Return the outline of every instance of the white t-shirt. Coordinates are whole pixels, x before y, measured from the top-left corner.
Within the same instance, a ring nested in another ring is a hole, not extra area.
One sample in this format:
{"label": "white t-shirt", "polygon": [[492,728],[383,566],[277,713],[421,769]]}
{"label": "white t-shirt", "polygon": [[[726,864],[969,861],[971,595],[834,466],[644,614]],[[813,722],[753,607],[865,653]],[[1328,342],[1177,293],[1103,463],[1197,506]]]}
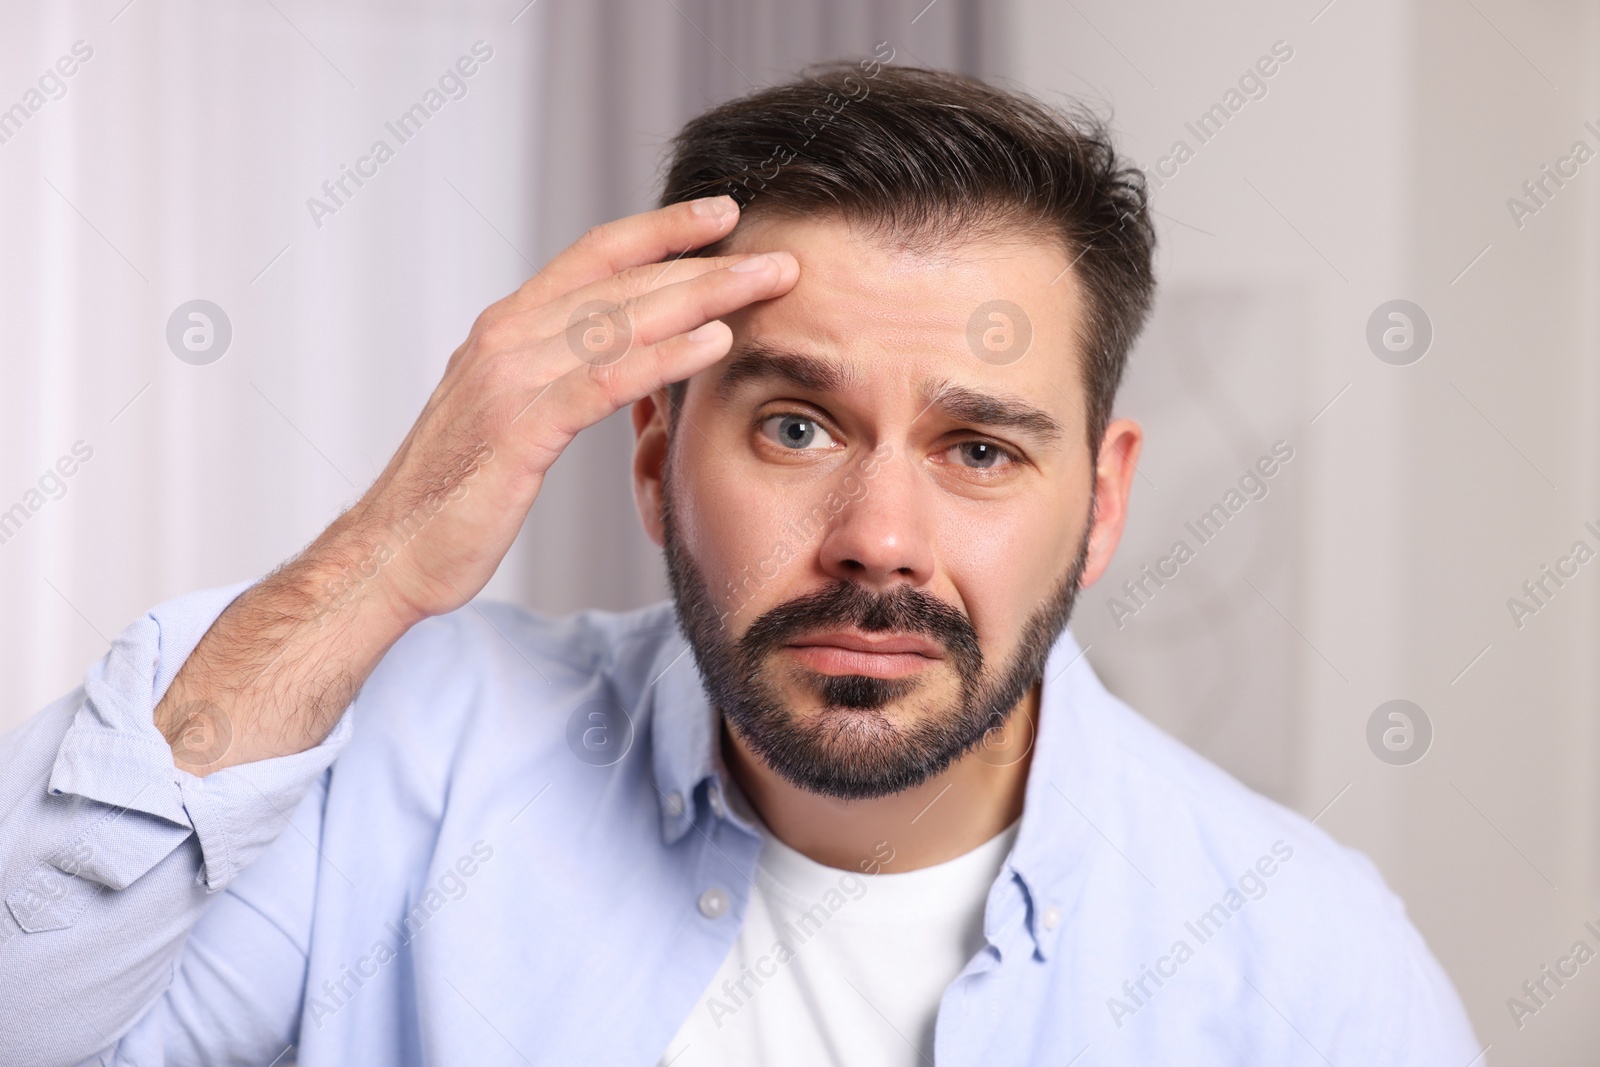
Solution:
{"label": "white t-shirt", "polygon": [[816,1067],[823,1064],[907,1067],[933,1062],[935,1023],[942,993],[984,944],[982,928],[986,897],[1010,850],[1018,827],[1015,823],[996,837],[952,861],[910,872],[892,873],[893,863],[875,864],[891,854],[892,843],[881,846],[865,872],[824,867],[763,831],[764,845],[743,926],[728,956],[659,1062],[674,1067]]}

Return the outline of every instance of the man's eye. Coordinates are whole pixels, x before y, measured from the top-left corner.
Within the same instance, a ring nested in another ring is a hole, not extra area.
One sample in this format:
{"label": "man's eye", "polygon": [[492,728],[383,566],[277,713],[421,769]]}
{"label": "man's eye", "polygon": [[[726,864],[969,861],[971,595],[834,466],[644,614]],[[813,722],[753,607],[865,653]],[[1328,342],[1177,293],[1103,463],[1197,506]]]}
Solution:
{"label": "man's eye", "polygon": [[771,416],[760,424],[761,432],[771,440],[787,448],[798,450],[833,447],[834,441],[816,420],[800,415],[787,414]]}
{"label": "man's eye", "polygon": [[1008,452],[992,442],[978,441],[970,441],[956,445],[953,449],[962,465],[974,469],[992,469],[1012,462],[1012,457]]}

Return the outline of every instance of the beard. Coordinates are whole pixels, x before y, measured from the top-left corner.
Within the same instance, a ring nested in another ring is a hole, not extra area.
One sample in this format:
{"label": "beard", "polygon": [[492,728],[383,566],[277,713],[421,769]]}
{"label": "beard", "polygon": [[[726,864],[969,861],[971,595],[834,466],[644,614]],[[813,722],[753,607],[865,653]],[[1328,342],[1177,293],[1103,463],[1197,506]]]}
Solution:
{"label": "beard", "polygon": [[[964,613],[916,586],[899,585],[883,593],[843,579],[774,607],[757,617],[741,637],[733,638],[703,575],[681,540],[671,504],[671,462],[663,486],[664,552],[678,620],[689,643],[710,700],[732,730],[773,771],[800,789],[845,800],[883,797],[918,786],[944,770],[1006,722],[1023,697],[1041,677],[1050,650],[1068,622],[1086,564],[1092,513],[1073,564],[1026,621],[1017,647],[1006,663],[987,668],[975,628]],[[939,644],[959,686],[953,701],[924,693],[924,679],[823,674],[796,666],[786,674],[796,688],[816,694],[817,709],[809,714],[786,700],[771,659],[797,637],[841,628],[923,636]],[[908,725],[898,724],[885,709],[907,701]]]}

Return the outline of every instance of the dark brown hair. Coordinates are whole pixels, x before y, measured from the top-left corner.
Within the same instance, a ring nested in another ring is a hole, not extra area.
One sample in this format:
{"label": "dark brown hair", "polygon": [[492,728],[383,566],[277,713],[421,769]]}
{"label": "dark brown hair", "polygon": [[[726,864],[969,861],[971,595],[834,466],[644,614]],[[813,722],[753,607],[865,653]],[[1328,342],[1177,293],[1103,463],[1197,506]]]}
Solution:
{"label": "dark brown hair", "polygon": [[[765,215],[830,215],[906,243],[934,244],[954,238],[1044,232],[1061,240],[1086,296],[1089,311],[1080,333],[1090,450],[1097,451],[1130,349],[1147,316],[1155,286],[1152,263],[1155,242],[1143,173],[1117,156],[1105,124],[1085,108],[1052,108],[1029,96],[950,72],[884,64],[872,59],[811,67],[793,82],[762,89],[714,108],[691,120],[674,139],[660,199],[662,205],[718,194],[732,194],[748,219]],[[682,403],[683,383],[671,392],[674,407]]]}

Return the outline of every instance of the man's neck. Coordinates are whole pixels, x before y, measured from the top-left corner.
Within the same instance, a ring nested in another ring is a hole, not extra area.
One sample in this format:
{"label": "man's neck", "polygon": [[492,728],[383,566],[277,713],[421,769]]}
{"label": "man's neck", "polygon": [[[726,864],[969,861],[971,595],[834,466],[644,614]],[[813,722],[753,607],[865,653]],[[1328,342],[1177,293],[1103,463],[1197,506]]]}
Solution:
{"label": "man's neck", "polygon": [[1035,685],[1009,716],[1005,726],[938,775],[909,790],[872,800],[842,800],[809,792],[781,778],[723,724],[720,732],[723,759],[739,787],[774,835],[789,846],[822,865],[855,871],[873,865],[894,874],[939,864],[963,855],[1001,833],[1021,815],[1039,708],[1039,687]]}

